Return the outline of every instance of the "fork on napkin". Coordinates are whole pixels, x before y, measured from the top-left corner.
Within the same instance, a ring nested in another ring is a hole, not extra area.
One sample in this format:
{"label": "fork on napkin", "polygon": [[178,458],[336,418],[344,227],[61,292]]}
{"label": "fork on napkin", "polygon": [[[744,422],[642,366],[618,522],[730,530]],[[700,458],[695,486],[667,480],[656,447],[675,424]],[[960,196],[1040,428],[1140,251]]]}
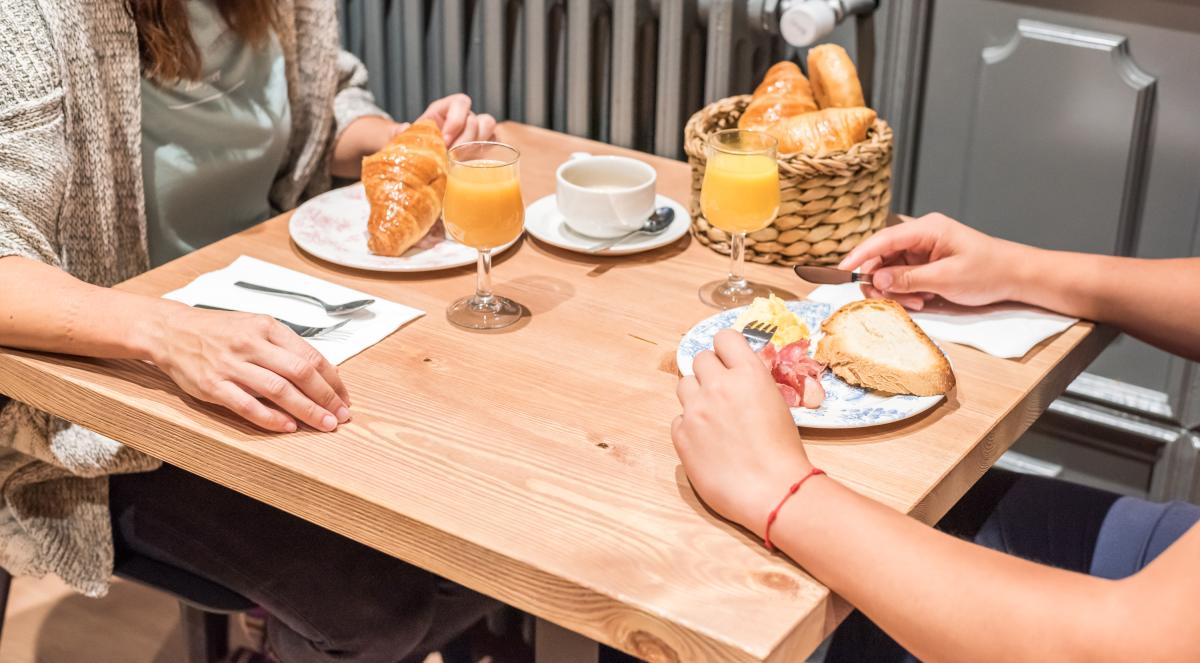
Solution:
{"label": "fork on napkin", "polygon": [[[348,320],[346,325],[332,334],[306,339],[332,364],[337,365],[380,341],[405,324],[423,315],[423,311],[342,286],[299,272],[247,256],[241,256],[225,268],[203,274],[184,287],[162,296],[192,306],[199,304],[268,315],[304,325],[325,326]],[[233,285],[238,281],[246,281],[283,289],[298,291],[329,301],[347,301],[355,299],[374,298],[375,302],[365,309],[352,315],[335,318],[309,303],[245,289]]]}
{"label": "fork on napkin", "polygon": [[[910,312],[911,317],[931,338],[972,346],[994,356],[1005,358],[1021,358],[1040,342],[1066,330],[1079,320],[1037,308],[1015,303],[1004,303],[978,307],[966,307],[947,303],[934,305],[918,312]],[[829,304],[835,309],[849,302],[865,299],[858,284],[850,283],[839,285],[826,285],[818,287],[806,297],[810,300]]]}

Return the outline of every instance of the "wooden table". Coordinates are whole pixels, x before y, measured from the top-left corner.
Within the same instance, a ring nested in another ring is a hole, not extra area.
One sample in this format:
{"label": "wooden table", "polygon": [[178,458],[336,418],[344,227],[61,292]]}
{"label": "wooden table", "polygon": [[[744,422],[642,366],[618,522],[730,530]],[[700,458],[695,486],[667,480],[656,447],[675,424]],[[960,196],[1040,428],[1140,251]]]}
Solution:
{"label": "wooden table", "polygon": [[[799,661],[816,647],[849,611],[845,604],[784,557],[768,554],[755,538],[706,511],[691,489],[670,443],[669,424],[676,414],[674,349],[689,326],[714,312],[698,301],[698,287],[721,276],[728,261],[688,238],[656,252],[614,259],[571,254],[527,239],[496,263],[496,290],[527,306],[532,315],[501,333],[469,333],[447,324],[445,305],[474,288],[471,268],[421,275],[378,274],[338,268],[307,256],[289,242],[286,214],[122,284],[124,290],[158,296],[246,254],[424,309],[429,313],[340,368],[352,394],[354,421],[331,435],[308,431],[284,436],[261,433],[218,410],[192,402],[155,368],[137,362],[92,360],[13,351],[0,352],[0,392],[101,432],[154,456],[483,592],[583,636],[653,661]],[[813,461],[848,486],[927,523],[939,518],[1113,337],[1082,322],[1016,361],[998,359],[965,347],[947,345],[959,382],[946,403],[915,420],[865,431],[805,433]],[[627,153],[601,144],[512,123],[500,127],[500,138],[521,147],[523,188],[529,202],[553,191],[553,169],[572,152]],[[659,171],[659,192],[687,202],[691,175],[683,163],[639,154]],[[810,288],[785,269],[752,265],[748,276],[802,296]],[[577,647],[566,630],[545,629],[540,640]],[[557,660],[583,660],[583,649]]]}

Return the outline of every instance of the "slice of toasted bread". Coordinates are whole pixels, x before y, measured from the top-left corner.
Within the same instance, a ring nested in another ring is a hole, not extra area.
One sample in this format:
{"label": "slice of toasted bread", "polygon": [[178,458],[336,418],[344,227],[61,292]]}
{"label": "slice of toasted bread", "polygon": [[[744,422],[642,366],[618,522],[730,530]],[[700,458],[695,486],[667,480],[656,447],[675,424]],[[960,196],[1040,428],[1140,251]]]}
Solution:
{"label": "slice of toasted bread", "polygon": [[848,383],[891,393],[925,396],[944,394],[955,385],[955,379],[949,363],[941,351],[914,322],[902,306],[890,300],[868,299],[850,303],[840,308],[822,323],[824,337],[820,340],[815,355],[816,360],[827,365],[834,374]]}

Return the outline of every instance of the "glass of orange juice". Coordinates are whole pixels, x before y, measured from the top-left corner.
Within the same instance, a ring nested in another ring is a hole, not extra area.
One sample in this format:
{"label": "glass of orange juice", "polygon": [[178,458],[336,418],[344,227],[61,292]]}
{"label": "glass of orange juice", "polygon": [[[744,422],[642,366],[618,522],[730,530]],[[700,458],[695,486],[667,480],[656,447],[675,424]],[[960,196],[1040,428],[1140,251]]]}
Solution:
{"label": "glass of orange juice", "polygon": [[748,304],[757,296],[765,296],[771,291],[767,287],[747,281],[744,275],[744,250],[746,235],[767,227],[776,217],[780,203],[776,138],[762,132],[732,129],[712,133],[707,142],[707,159],[701,194],[701,210],[710,224],[732,235],[731,266],[727,279],[704,285],[700,297],[709,304],[726,309]]}
{"label": "glass of orange juice", "polygon": [[494,142],[467,142],[449,149],[449,170],[443,204],[443,219],[447,232],[455,241],[478,250],[476,290],[474,295],[458,300],[447,309],[447,317],[452,324],[471,329],[499,329],[515,323],[522,315],[522,307],[511,300],[493,294],[491,280],[492,250],[516,239],[523,230],[524,206],[520,190],[518,168],[519,152],[511,146]]}

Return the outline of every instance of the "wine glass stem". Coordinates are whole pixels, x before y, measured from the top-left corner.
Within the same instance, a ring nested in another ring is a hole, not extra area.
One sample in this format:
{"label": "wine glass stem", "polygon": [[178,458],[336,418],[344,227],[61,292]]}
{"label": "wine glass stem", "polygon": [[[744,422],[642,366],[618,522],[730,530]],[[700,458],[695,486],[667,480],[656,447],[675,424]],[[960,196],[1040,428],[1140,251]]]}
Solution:
{"label": "wine glass stem", "polygon": [[482,249],[478,251],[477,265],[476,300],[481,304],[486,304],[490,303],[493,297],[491,272],[492,268],[492,258],[490,249]]}
{"label": "wine glass stem", "polygon": [[747,283],[744,274],[744,258],[746,233],[734,233],[732,238],[731,251],[731,263],[728,282],[732,286],[739,289],[745,288]]}

